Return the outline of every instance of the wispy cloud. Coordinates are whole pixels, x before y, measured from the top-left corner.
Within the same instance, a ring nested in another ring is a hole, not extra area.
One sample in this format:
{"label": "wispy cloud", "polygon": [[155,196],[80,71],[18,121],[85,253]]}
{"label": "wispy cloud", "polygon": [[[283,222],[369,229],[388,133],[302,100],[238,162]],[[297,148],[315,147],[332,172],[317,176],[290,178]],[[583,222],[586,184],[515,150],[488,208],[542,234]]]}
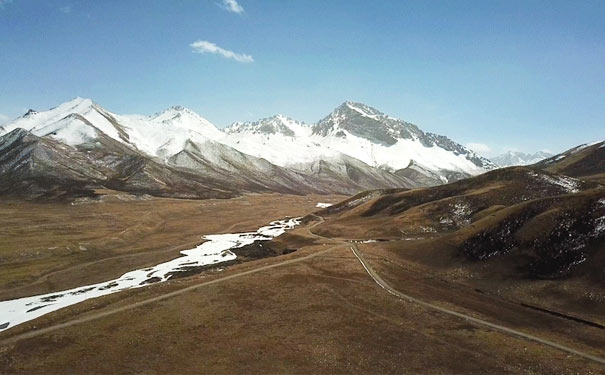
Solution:
{"label": "wispy cloud", "polygon": [[211,42],[199,40],[190,45],[195,53],[206,54],[204,53],[216,54],[224,57],[230,59],[243,63],[250,63],[255,61],[251,55],[236,53],[230,50],[222,48]]}
{"label": "wispy cloud", "polygon": [[230,12],[236,13],[238,14],[242,14],[245,12],[243,7],[235,0],[222,0],[222,2],[218,4],[220,7]]}
{"label": "wispy cloud", "polygon": [[66,14],[71,13],[72,9],[71,6],[64,6],[60,8],[60,10],[61,12]]}
{"label": "wispy cloud", "polygon": [[13,2],[13,0],[0,0],[0,8],[1,10],[4,6]]}
{"label": "wispy cloud", "polygon": [[490,153],[491,149],[488,145],[481,143],[476,143],[472,142],[466,144],[466,147],[476,152],[481,154],[485,154]]}

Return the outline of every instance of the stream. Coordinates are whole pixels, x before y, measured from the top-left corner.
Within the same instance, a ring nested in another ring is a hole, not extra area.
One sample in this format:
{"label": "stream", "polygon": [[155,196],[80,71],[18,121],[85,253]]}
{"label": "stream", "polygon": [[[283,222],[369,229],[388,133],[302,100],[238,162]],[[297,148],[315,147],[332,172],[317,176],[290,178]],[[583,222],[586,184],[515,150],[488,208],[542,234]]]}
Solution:
{"label": "stream", "polygon": [[0,331],[2,331],[60,309],[90,299],[118,292],[126,289],[139,288],[155,283],[167,281],[173,273],[183,271],[192,267],[216,264],[236,259],[237,257],[230,249],[238,248],[251,244],[256,241],[267,241],[282,234],[300,223],[299,218],[291,218],[272,222],[267,226],[261,227],[255,232],[206,235],[202,237],[206,241],[192,249],[181,251],[181,257],[151,267],[128,272],[116,279],[96,284],[83,286],[63,291],[5,301],[0,301]]}

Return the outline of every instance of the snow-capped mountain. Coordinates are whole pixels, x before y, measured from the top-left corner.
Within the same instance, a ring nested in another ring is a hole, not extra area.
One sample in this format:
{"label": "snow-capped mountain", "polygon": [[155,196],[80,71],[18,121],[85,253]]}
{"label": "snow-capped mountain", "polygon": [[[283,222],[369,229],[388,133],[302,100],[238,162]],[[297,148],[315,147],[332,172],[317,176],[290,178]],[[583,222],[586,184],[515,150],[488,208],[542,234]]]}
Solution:
{"label": "snow-capped mountain", "polygon": [[392,117],[364,104],[351,102],[345,102],[337,108],[329,115],[313,126],[313,135],[325,137],[327,146],[357,158],[371,165],[393,170],[397,170],[405,168],[413,161],[417,164],[434,171],[445,170],[466,173],[472,175],[479,174],[495,167],[490,161],[477,155],[472,151],[444,136],[424,132],[415,125]]}
{"label": "snow-capped mountain", "polygon": [[[352,193],[366,189],[397,186],[404,187],[418,186],[414,181],[367,165],[356,159],[344,159],[342,154],[333,151],[334,160],[340,160],[340,164],[322,164],[314,169],[286,168],[254,155],[242,151],[244,147],[230,147],[237,143],[236,136],[222,131],[194,112],[182,107],[173,107],[150,116],[113,114],[89,99],[77,98],[49,110],[40,112],[30,110],[24,115],[0,127],[0,143],[4,145],[0,157],[0,191],[5,193],[14,191],[41,194],[48,190],[52,196],[76,191],[80,194],[87,194],[100,187],[166,196],[191,197],[227,197],[247,192],[273,191],[291,193]],[[252,133],[258,128],[259,138],[265,133],[286,133],[290,138],[310,136],[311,128],[280,116],[266,126],[240,124],[240,134]],[[275,154],[282,151],[287,158],[294,150],[286,144],[271,151]],[[306,150],[309,157],[308,162],[318,161]],[[244,139],[249,142],[253,137],[246,135]],[[259,143],[255,143],[255,149],[263,146]]]}
{"label": "snow-capped mountain", "polygon": [[309,125],[298,122],[281,115],[263,119],[256,122],[236,123],[225,129],[227,135],[222,142],[242,151],[268,160],[281,166],[307,170],[309,164],[322,160],[329,161],[341,159],[343,154],[358,160],[372,167],[391,172],[407,168],[412,165],[440,176],[439,180],[446,182],[449,176],[467,176],[479,174],[494,168],[494,164],[446,137],[424,132],[414,125],[384,114],[375,109],[360,103],[345,102],[326,117],[315,124]]}
{"label": "snow-capped mountain", "polygon": [[117,115],[106,110],[89,99],[77,98],[44,112],[29,111],[23,116],[2,126],[0,131],[7,132],[17,128],[23,128],[40,137],[48,136],[71,146],[81,145],[95,140],[99,131],[115,140],[126,144],[149,155],[157,157],[168,157],[182,150],[189,139],[197,143],[223,138],[224,134],[208,121],[195,113],[185,108],[176,106],[151,116],[131,115]]}
{"label": "snow-capped mountain", "polygon": [[118,141],[127,140],[127,136],[122,128],[114,121],[109,113],[88,99],[77,98],[44,112],[38,112],[31,109],[24,115],[13,121],[5,124],[0,128],[0,133],[7,133],[15,129],[20,128],[27,130],[37,136],[42,137],[49,136],[68,145],[73,146],[89,142],[95,139],[99,131]]}
{"label": "snow-capped mountain", "polygon": [[271,117],[254,122],[238,122],[224,129],[226,135],[221,142],[248,154],[263,158],[277,165],[284,167],[291,167],[312,162],[325,157],[338,157],[341,153],[331,149],[320,143],[321,139],[312,139],[312,130],[310,126],[296,121],[282,115],[278,115]]}
{"label": "snow-capped mountain", "polygon": [[225,135],[210,122],[189,109],[179,106],[174,106],[151,116],[130,115],[122,116],[114,116],[120,123],[125,125],[125,129],[129,136],[129,142],[133,144],[140,150],[150,155],[165,158],[169,157],[183,150],[187,142],[201,143],[222,138]]}
{"label": "snow-capped mountain", "polygon": [[[210,122],[189,109],[175,106],[153,115],[119,115],[111,112],[89,99],[77,98],[40,113],[31,109],[24,115],[0,127],[0,135],[7,151],[2,155],[0,174],[7,173],[5,180],[9,186],[0,187],[6,191],[17,185],[39,193],[46,186],[60,186],[72,184],[88,188],[105,187],[164,195],[189,197],[228,196],[249,191],[275,191],[293,193],[353,193],[363,189],[398,187],[414,187],[440,184],[482,173],[495,167],[492,163],[446,137],[424,132],[415,125],[391,117],[361,103],[345,102],[316,124],[307,124],[279,115],[254,122],[238,122],[221,131]],[[60,162],[63,168],[53,169],[53,162]],[[14,166],[28,166],[24,171]]]}
{"label": "snow-capped mountain", "polygon": [[516,166],[520,166],[534,164],[540,161],[548,158],[554,155],[544,151],[539,151],[532,154],[514,151],[509,151],[505,153],[491,158],[494,163],[501,167]]}

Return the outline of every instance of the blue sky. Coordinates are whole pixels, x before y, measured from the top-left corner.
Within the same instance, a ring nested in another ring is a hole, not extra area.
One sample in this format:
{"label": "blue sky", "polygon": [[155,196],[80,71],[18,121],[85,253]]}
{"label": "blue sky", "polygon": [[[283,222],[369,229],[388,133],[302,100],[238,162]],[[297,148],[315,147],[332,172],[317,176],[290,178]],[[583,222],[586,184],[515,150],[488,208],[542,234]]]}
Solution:
{"label": "blue sky", "polygon": [[444,134],[463,144],[475,143],[485,145],[484,154],[489,156],[508,149],[561,151],[577,144],[605,138],[605,1],[427,1],[211,0],[78,0],[0,0],[0,121],[20,115],[29,108],[46,109],[77,96],[88,97],[115,113],[153,113],[175,104],[187,106],[221,127],[240,120],[251,120],[280,113],[308,122],[316,122],[345,100],[361,101],[396,117],[418,124],[423,130]]}

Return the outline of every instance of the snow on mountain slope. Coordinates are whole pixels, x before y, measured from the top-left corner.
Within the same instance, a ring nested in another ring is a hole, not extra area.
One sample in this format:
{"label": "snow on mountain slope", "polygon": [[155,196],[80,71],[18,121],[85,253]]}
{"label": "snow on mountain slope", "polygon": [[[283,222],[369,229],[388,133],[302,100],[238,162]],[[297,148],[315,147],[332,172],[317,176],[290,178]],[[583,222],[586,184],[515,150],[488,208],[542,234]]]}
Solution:
{"label": "snow on mountain slope", "polygon": [[30,110],[23,116],[0,127],[0,135],[21,127],[40,137],[49,136],[72,146],[88,142],[96,137],[96,128],[111,137],[119,141],[124,141],[125,135],[119,125],[112,121],[109,113],[94,103],[89,99],[77,98],[44,112],[38,112]]}
{"label": "snow on mountain slope", "polygon": [[311,127],[281,115],[277,115],[254,122],[236,123],[226,129],[227,135],[219,141],[247,154],[262,158],[282,167],[292,169],[334,184],[344,181],[361,189],[365,187],[380,188],[396,186],[407,187],[414,187],[418,185],[404,176],[396,176],[389,172],[369,165],[360,160],[327,146],[322,138],[313,136]]}
{"label": "snow on mountain slope", "polygon": [[[29,186],[27,192],[40,195],[46,187],[55,194],[90,191],[100,187],[164,196],[191,197],[229,197],[242,192],[325,193],[354,193],[361,190],[390,186],[408,187],[414,185],[408,180],[371,167],[358,160],[343,161],[341,165],[322,168],[320,173],[280,167],[264,159],[247,154],[218,141],[228,139],[227,135],[193,112],[181,107],[173,107],[151,116],[133,115],[117,115],[106,110],[88,99],[78,98],[45,112],[32,111],[0,128],[0,139],[4,133],[12,143],[13,134],[26,134],[12,150],[25,150],[29,141],[37,144],[36,152],[27,154],[27,158],[20,158],[20,151],[1,154],[4,161],[0,176],[10,182],[2,191],[9,192],[12,186]],[[279,115],[253,136],[262,138],[267,133],[285,136],[291,140],[310,135],[310,128]],[[281,152],[288,157],[293,154],[291,145],[284,143],[278,148],[264,147],[273,152]],[[15,172],[14,165],[39,166],[30,173]],[[246,134],[244,141],[254,140],[250,148],[263,149],[262,143]],[[53,162],[59,162],[63,168],[53,169]],[[313,162],[313,154],[301,148],[300,152],[308,154]],[[69,171],[82,171],[75,174]]]}
{"label": "snow on mountain slope", "polygon": [[334,158],[339,156],[340,152],[333,150],[321,143],[321,139],[315,140],[311,138],[311,127],[295,121],[281,115],[277,115],[254,122],[235,123],[225,129],[226,136],[219,141],[242,152],[262,158],[282,167],[288,167],[313,162],[322,158]]}
{"label": "snow on mountain slope", "polygon": [[548,152],[540,151],[532,154],[514,151],[508,151],[508,152],[491,158],[492,161],[501,167],[516,166],[520,166],[533,164],[550,157],[554,155]]}
{"label": "snow on mountain slope", "polygon": [[188,140],[197,143],[203,143],[208,140],[214,140],[222,138],[224,134],[211,123],[192,111],[179,106],[174,106],[152,116],[131,115],[115,116],[119,122],[125,125],[131,143],[135,145],[138,149],[148,154],[162,158],[167,158],[183,150]]}
{"label": "snow on mountain slope", "polygon": [[445,175],[444,171],[473,175],[482,173],[495,167],[493,163],[445,137],[429,133],[425,133],[416,126],[386,115],[373,108],[359,103],[345,102],[325,118],[314,125],[306,125],[280,115],[260,120],[256,122],[236,123],[225,129],[227,136],[219,141],[246,153],[264,158],[278,165],[286,167],[299,166],[321,160],[331,160],[340,158],[343,154],[359,160],[370,166],[390,171],[394,171],[408,167],[412,162],[438,174]]}
{"label": "snow on mountain slope", "polygon": [[183,149],[187,141],[202,143],[209,140],[222,138],[224,134],[208,121],[188,109],[176,106],[151,116],[135,115],[119,115],[111,113],[89,99],[77,98],[42,113],[31,110],[23,116],[4,125],[0,130],[0,134],[6,133],[17,128],[23,128],[40,137],[50,136],[71,146],[76,146],[93,141],[97,135],[96,129],[116,140],[154,157],[167,158],[177,153]]}
{"label": "snow on mountain slope", "polygon": [[[205,189],[221,189],[226,182],[231,181],[231,186],[224,185],[230,194],[233,189],[240,191],[335,192],[355,192],[359,190],[377,188],[426,186],[454,180],[481,173],[494,165],[446,137],[424,132],[414,125],[391,117],[361,103],[345,102],[317,124],[308,125],[280,115],[253,122],[235,123],[223,131],[192,111],[176,106],[150,116],[138,115],[120,115],[109,112],[89,99],[77,98],[44,112],[30,111],[23,116],[0,127],[0,136],[21,127],[35,136],[57,141],[83,153],[82,159],[109,174],[112,168],[119,168],[117,175],[128,175],[128,171],[138,171],[131,180],[131,186],[139,185],[146,189],[154,183],[156,176],[164,183],[173,177],[180,182],[172,191],[194,190],[197,183],[187,185],[175,167],[195,174],[194,180],[204,177],[209,184]],[[85,155],[96,155],[99,159],[89,158]]]}
{"label": "snow on mountain slope", "polygon": [[423,132],[417,126],[386,115],[371,107],[359,103],[345,102],[316,124],[311,126],[280,115],[253,122],[234,123],[223,132],[202,117],[183,107],[173,107],[151,116],[114,114],[104,109],[89,99],[76,98],[48,111],[42,112],[31,111],[16,120],[1,127],[2,134],[21,127],[40,137],[49,136],[70,145],[75,146],[93,141],[99,131],[120,142],[151,156],[166,160],[183,150],[188,142],[201,145],[210,140],[219,142],[247,154],[262,158],[282,167],[299,166],[321,160],[342,160],[343,154],[359,160],[371,167],[392,171],[406,168],[412,163],[441,175],[446,171],[474,175],[493,168],[493,164],[445,137]]}
{"label": "snow on mountain slope", "polygon": [[473,152],[443,136],[423,132],[416,125],[388,116],[373,108],[360,103],[346,102],[337,108],[329,115],[313,126],[313,135],[324,139],[323,143],[329,147],[359,159],[370,165],[392,170],[406,168],[412,161],[424,167],[434,171],[446,170],[466,173],[472,175],[480,174],[495,167],[490,161],[477,155]]}
{"label": "snow on mountain slope", "polygon": [[246,133],[251,134],[271,135],[280,134],[284,136],[295,137],[305,137],[311,135],[311,129],[306,124],[299,122],[280,114],[254,122],[236,122],[226,129],[227,133],[232,134]]}
{"label": "snow on mountain slope", "polygon": [[332,134],[325,137],[323,143],[331,149],[336,150],[363,161],[370,165],[393,171],[405,168],[413,161],[428,169],[435,171],[448,170],[463,172],[473,175],[482,173],[487,170],[474,164],[463,155],[454,153],[435,145],[429,147],[425,146],[417,139],[399,139],[392,145],[377,144],[370,140],[353,134],[346,130],[338,129],[338,135]]}

